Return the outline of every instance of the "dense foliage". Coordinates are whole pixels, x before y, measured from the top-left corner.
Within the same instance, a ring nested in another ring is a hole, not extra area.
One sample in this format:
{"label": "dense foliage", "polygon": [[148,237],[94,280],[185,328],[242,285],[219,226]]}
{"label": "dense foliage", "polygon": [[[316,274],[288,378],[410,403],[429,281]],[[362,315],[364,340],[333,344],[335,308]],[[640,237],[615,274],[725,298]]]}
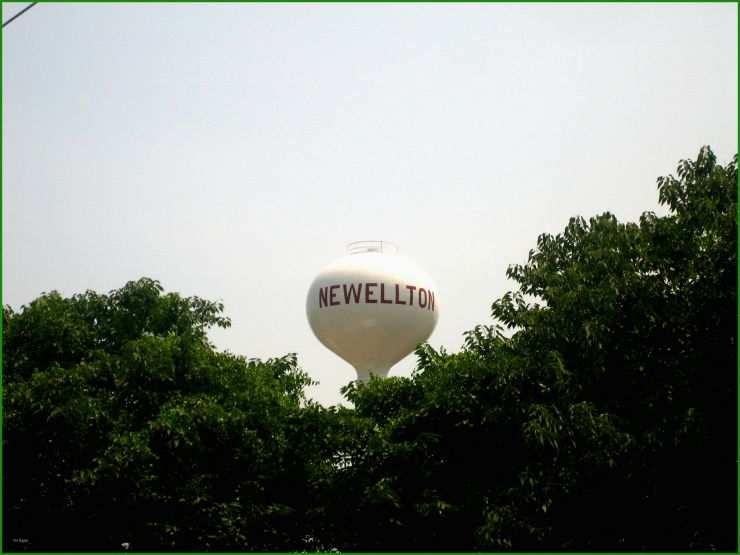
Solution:
{"label": "dense foliage", "polygon": [[215,351],[204,334],[210,325],[228,326],[219,304],[163,293],[159,283],[144,278],[106,296],[90,292],[65,299],[55,292],[41,296],[17,314],[6,308],[4,327],[4,460],[5,546],[17,549],[25,547],[18,540],[28,539],[30,549],[112,549],[128,543],[136,549],[289,548],[302,533],[290,515],[310,508],[303,485],[320,469],[323,456],[316,435],[305,431],[315,426],[315,409],[301,407],[304,386],[310,383],[293,356],[262,362]]}
{"label": "dense foliage", "polygon": [[465,348],[455,355],[420,347],[418,371],[412,379],[395,379],[347,389],[358,413],[380,425],[386,442],[352,470],[348,484],[384,492],[383,503],[360,505],[348,521],[368,523],[366,527],[352,527],[347,546],[379,549],[389,544],[404,549],[509,549],[626,550],[736,549],[737,450],[737,162],[721,167],[707,147],[695,161],[680,162],[677,176],[658,179],[659,199],[671,209],[668,218],[645,213],[637,224],[621,224],[610,213],[586,220],[574,217],[559,236],[541,235],[526,264],[511,267],[507,273],[520,287],[492,304],[493,317],[514,332],[508,339],[499,328],[482,326],[467,334]]}
{"label": "dense foliage", "polygon": [[471,329],[457,354],[420,346],[414,376],[349,384],[343,391],[354,408],[323,408],[304,399],[303,390],[311,382],[292,356],[260,362],[216,351],[206,338],[208,327],[230,325],[219,304],[164,292],[158,283],[143,278],[105,296],[90,292],[69,298],[47,293],[16,312],[6,306],[3,325],[4,431],[3,442],[4,548],[14,550],[116,550],[127,544],[135,550],[737,550],[737,159],[722,167],[706,146],[695,161],[681,161],[676,175],[658,179],[659,200],[670,210],[665,218],[645,212],[638,223],[619,223],[613,215],[571,219],[562,234],[541,236],[525,263],[507,271],[518,287],[492,304],[495,325]]}

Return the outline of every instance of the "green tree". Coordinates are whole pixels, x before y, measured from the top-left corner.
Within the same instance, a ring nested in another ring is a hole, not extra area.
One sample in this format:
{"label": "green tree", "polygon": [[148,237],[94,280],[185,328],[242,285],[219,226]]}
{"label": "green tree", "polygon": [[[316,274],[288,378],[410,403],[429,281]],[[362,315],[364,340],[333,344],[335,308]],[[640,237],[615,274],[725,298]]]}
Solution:
{"label": "green tree", "polygon": [[695,161],[681,161],[677,175],[658,179],[659,199],[670,211],[664,218],[645,212],[638,223],[622,224],[609,213],[589,219],[573,218],[560,235],[541,235],[526,264],[511,266],[506,274],[519,285],[492,305],[493,318],[511,330],[485,325],[468,332],[462,352],[450,354],[423,346],[417,352],[419,363],[415,376],[349,386],[345,391],[373,439],[356,444],[342,487],[356,499],[337,508],[333,518],[343,519],[352,532],[341,539],[346,549],[686,550],[736,549],[737,269],[737,159],[722,167],[706,146]]}
{"label": "green tree", "polygon": [[[659,201],[671,211],[666,218],[645,212],[637,224],[620,224],[609,213],[591,220],[573,219],[558,237],[542,236],[526,265],[510,268],[509,275],[519,283],[519,291],[494,304],[494,316],[521,332],[513,336],[513,349],[536,356],[546,350],[558,351],[567,369],[575,375],[580,397],[590,402],[599,413],[607,415],[630,439],[630,449],[611,472],[584,478],[554,514],[554,529],[565,544],[584,548],[673,549],[735,549],[737,516],[736,502],[737,372],[737,159],[722,167],[708,147],[702,148],[696,160],[679,162],[677,175],[658,178]],[[527,296],[540,302],[527,302]]]}
{"label": "green tree", "polygon": [[294,355],[262,362],[215,351],[205,335],[209,326],[229,326],[219,303],[164,293],[158,282],[143,278],[105,296],[90,292],[67,299],[54,292],[45,294],[17,312],[4,310],[4,541],[6,549],[61,550],[114,550],[129,542],[132,549],[291,549],[303,547],[310,490],[322,456],[321,434],[306,431],[323,425],[324,411],[303,401],[303,387],[311,382],[297,366]]}

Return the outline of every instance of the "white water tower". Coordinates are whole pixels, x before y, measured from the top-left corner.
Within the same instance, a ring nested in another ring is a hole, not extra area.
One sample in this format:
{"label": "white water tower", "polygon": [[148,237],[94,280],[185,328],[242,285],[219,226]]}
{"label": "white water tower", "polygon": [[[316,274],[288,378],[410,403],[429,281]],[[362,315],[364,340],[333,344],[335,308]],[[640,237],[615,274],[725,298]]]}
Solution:
{"label": "white water tower", "polygon": [[367,380],[371,374],[385,377],[393,365],[408,355],[421,343],[427,340],[435,328],[439,316],[440,302],[438,291],[430,276],[411,260],[398,254],[398,249],[391,243],[380,241],[359,241],[348,245],[349,254],[333,262],[321,270],[309,288],[306,305],[308,321],[319,342],[356,368],[358,379]]}

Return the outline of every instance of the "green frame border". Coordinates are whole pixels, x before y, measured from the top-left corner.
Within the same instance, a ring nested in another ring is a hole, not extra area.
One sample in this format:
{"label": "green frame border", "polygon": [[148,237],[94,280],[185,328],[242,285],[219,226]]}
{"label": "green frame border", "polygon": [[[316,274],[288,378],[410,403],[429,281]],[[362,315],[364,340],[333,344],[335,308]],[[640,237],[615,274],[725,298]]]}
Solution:
{"label": "green frame border", "polygon": [[[396,0],[358,0],[354,2],[343,0],[321,0],[317,2],[306,0],[267,0],[263,1],[251,0],[242,1],[230,0],[210,0],[206,3],[195,0],[161,0],[156,3],[169,4],[195,3],[284,4],[403,4],[412,3],[435,4],[457,4],[461,2],[446,0],[408,0],[404,2]],[[624,2],[604,0],[591,1],[583,0],[575,0],[579,3],[590,4],[704,4],[738,4],[738,0],[629,0]],[[738,508],[740,505],[740,342],[736,341],[737,394],[736,415],[738,425],[736,441],[736,491]],[[574,4],[563,0],[528,0],[512,2],[501,0],[465,0],[465,4]],[[3,92],[4,71],[3,73],[4,47],[3,35],[6,32],[3,27],[0,31],[0,93]],[[0,303],[3,303],[3,288],[4,242],[0,240]],[[0,234],[4,240],[3,197],[3,180],[0,174]],[[127,4],[132,3],[141,4],[154,3],[149,0],[127,0],[126,2],[82,0],[89,3],[104,4]],[[3,490],[0,490],[0,551],[3,545],[3,511],[4,507]],[[547,553],[592,553],[590,552],[512,552],[527,555],[541,555]],[[740,553],[740,511],[738,511],[738,520],[736,553]],[[56,2],[49,0],[39,0],[39,4],[81,3],[68,0]],[[4,481],[3,476],[3,447],[0,451],[0,481]],[[3,363],[3,339],[0,333],[0,367],[4,368]],[[4,165],[3,137],[0,135],[0,159]],[[0,422],[4,422],[3,395],[0,399]],[[622,555],[626,552],[592,552],[604,555]],[[4,108],[4,94],[1,100],[3,109],[0,113],[0,126],[3,122]],[[740,300],[738,300],[737,325],[740,330]],[[3,423],[0,427],[0,446],[3,445]],[[740,272],[737,274],[737,290],[740,291]],[[3,376],[4,372],[0,372],[0,388],[3,388]],[[740,28],[740,7],[736,22]],[[736,238],[740,245],[740,227]],[[63,553],[76,553],[78,552],[52,552],[57,555]],[[354,552],[360,554],[370,554],[375,552]],[[718,552],[690,552],[698,554]],[[144,554],[161,552],[134,552]],[[648,553],[674,553],[669,551]],[[740,145],[740,129],[737,138]],[[462,554],[471,552],[455,552]],[[740,206],[737,214],[740,216]]]}

